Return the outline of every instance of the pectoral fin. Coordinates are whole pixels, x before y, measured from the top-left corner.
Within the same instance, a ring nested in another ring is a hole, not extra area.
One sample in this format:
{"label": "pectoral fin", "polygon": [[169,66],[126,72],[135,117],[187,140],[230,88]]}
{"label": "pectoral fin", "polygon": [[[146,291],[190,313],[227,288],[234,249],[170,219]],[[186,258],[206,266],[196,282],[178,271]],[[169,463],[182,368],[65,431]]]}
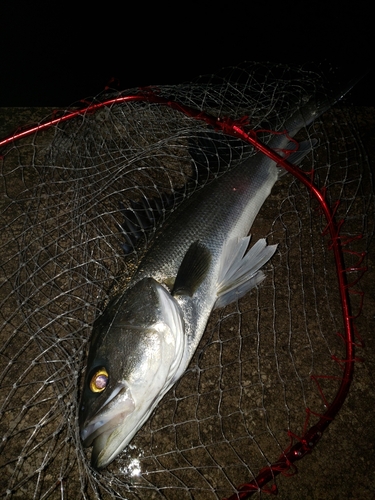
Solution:
{"label": "pectoral fin", "polygon": [[207,274],[211,261],[211,253],[205,246],[198,241],[192,243],[183,259],[177,274],[172,292],[172,295],[185,295],[192,296],[202,282]]}
{"label": "pectoral fin", "polygon": [[273,256],[278,245],[267,245],[266,240],[262,239],[258,240],[246,254],[245,253],[250,241],[250,236],[238,240],[235,238],[227,242],[224,248],[219,275],[217,290],[217,299],[214,308],[218,308],[223,307],[245,295],[251,289],[260,283],[265,277],[264,273],[259,269]]}

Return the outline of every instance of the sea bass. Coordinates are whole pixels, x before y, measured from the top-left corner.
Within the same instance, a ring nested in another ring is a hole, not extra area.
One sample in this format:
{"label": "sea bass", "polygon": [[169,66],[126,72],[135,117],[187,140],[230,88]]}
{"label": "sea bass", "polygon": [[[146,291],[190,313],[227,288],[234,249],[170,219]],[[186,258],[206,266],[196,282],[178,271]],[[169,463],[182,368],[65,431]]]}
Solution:
{"label": "sea bass", "polygon": [[[258,152],[198,191],[179,207],[154,239],[127,288],[113,297],[102,314],[94,323],[80,408],[80,426],[81,438],[85,447],[92,447],[91,464],[98,469],[106,467],[127,445],[165,394],[184,373],[201,338],[212,310],[226,305],[241,297],[265,278],[261,268],[275,253],[277,245],[267,245],[265,239],[260,239],[248,250],[250,239],[248,235],[254,220],[272,188],[284,170],[262,153]],[[311,100],[286,120],[285,129],[287,133],[274,136],[268,145],[278,151],[296,148],[289,139],[329,108],[332,103],[324,99],[320,102]],[[291,154],[288,160],[296,164],[313,148],[314,142],[307,141],[301,143],[297,152]]]}

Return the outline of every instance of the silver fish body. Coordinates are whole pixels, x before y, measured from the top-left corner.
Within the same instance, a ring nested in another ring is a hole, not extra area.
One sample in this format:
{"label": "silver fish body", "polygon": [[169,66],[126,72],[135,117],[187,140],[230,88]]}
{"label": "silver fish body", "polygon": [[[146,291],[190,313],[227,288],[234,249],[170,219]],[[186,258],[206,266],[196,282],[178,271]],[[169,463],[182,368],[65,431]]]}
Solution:
{"label": "silver fish body", "polygon": [[[279,176],[280,169],[263,155],[258,155],[217,179],[186,202],[182,208],[174,215],[174,219],[157,238],[147,256],[141,263],[134,277],[135,281],[151,276],[159,283],[167,283],[171,289],[176,277],[181,269],[181,264],[193,242],[199,242],[200,249],[207,249],[210,256],[210,263],[205,278],[189,301],[189,305],[186,304],[189,294],[181,294],[174,290],[173,295],[180,302],[185,299],[181,308],[195,310],[190,312],[191,319],[186,324],[188,339],[189,359],[193,353],[203,333],[209,316],[219,296],[220,268],[228,253],[228,242],[235,241],[237,247],[243,238],[247,236],[256,216]],[[195,258],[189,260],[199,261],[202,257],[197,248]],[[264,276],[260,274],[259,279]]]}
{"label": "silver fish body", "polygon": [[[259,240],[246,252],[250,239],[248,235],[254,220],[280,174],[280,168],[262,152],[256,154],[226,173],[193,195],[176,211],[154,240],[127,288],[111,300],[102,315],[96,320],[91,341],[80,409],[81,436],[84,446],[93,446],[91,462],[98,469],[105,467],[122,451],[149,416],[162,397],[183,374],[201,338],[212,310],[234,301],[262,281],[264,275],[260,269],[274,254],[277,245],[267,245],[265,240]],[[320,104],[308,102],[306,106],[288,119],[285,124],[289,137],[293,136],[304,126],[310,123],[331,105],[325,101]],[[269,145],[272,149],[289,149],[289,139],[283,134],[274,136]],[[301,143],[300,149],[291,160],[298,163],[311,149],[313,142]]]}

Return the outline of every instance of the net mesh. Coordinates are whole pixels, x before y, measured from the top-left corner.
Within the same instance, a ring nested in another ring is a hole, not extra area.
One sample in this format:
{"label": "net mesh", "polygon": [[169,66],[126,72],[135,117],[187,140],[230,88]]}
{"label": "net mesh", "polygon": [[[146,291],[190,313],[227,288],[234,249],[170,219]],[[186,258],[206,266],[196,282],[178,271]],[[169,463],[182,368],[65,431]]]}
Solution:
{"label": "net mesh", "polygon": [[[342,314],[334,259],[325,230],[328,224],[308,190],[290,175],[284,176],[265,203],[252,228],[253,241],[266,236],[269,243],[279,243],[278,251],[267,268],[265,283],[239,301],[213,313],[200,344],[185,374],[163,400],[123,453],[107,469],[99,473],[92,470],[79,440],[77,408],[89,337],[94,319],[103,309],[111,291],[129,279],[154,234],[157,225],[142,233],[134,251],[125,257],[124,246],[130,250],[122,227],[125,219],[134,221],[141,200],[147,199],[158,205],[158,228],[183,199],[255,152],[253,147],[212,130],[206,123],[169,106],[143,100],[118,101],[119,96],[150,94],[220,117],[239,120],[247,115],[250,129],[263,129],[262,141],[267,143],[275,132],[282,132],[285,118],[325,84],[320,75],[307,69],[265,64],[248,65],[188,84],[107,94],[94,101],[91,107],[64,121],[65,114],[52,116],[53,123],[6,145],[2,159],[0,322],[1,326],[0,416],[1,420],[0,492],[7,498],[148,498],[213,499],[233,496],[240,485],[258,479],[259,472],[275,463],[324,414],[341,386],[346,356]],[[302,169],[313,174],[315,183],[324,190],[339,219],[345,220],[341,233],[349,283],[357,282],[365,265],[364,253],[371,245],[374,229],[373,178],[358,130],[369,130],[370,115],[362,111],[362,123],[356,123],[357,110],[335,107],[297,137],[319,139],[316,147],[303,162]],[[362,309],[363,293],[357,283],[350,287],[353,317]],[[196,141],[201,145],[199,158],[191,156],[191,143]],[[276,479],[255,494],[275,490]],[[95,106],[103,100],[112,101],[106,107]],[[290,462],[284,475],[294,472]],[[200,144],[203,133],[209,139]]]}

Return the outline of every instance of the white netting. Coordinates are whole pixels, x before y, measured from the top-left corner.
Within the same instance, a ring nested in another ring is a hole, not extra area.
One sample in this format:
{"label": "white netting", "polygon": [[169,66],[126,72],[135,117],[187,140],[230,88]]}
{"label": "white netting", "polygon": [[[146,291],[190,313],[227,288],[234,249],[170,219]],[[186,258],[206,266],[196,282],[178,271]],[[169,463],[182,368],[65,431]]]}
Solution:
{"label": "white netting", "polygon": [[[317,422],[335,396],[342,379],[345,342],[335,333],[344,331],[333,256],[321,234],[326,225],[306,188],[287,175],[277,184],[252,227],[253,240],[267,236],[268,242],[280,244],[261,287],[238,302],[214,313],[188,370],[126,449],[104,472],[93,472],[79,441],[77,408],[88,340],[94,319],[102,309],[111,289],[130,276],[154,231],[142,239],[136,253],[125,259],[122,246],[126,242],[119,226],[141,198],[158,198],[165,207],[165,216],[185,197],[254,151],[251,147],[229,140],[219,132],[210,134],[199,158],[192,162],[191,145],[209,129],[206,124],[169,107],[145,102],[125,102],[87,112],[7,146],[2,161],[0,322],[1,326],[0,421],[1,425],[0,492],[10,498],[155,498],[219,498],[231,496],[240,484],[254,480],[261,469],[275,462],[291,442],[291,436],[301,436],[307,428]],[[250,127],[283,131],[283,120],[323,85],[321,77],[307,70],[268,65],[255,65],[233,70],[225,76],[199,80],[193,84],[155,89],[156,94],[217,116],[238,119],[248,115]],[[345,255],[347,266],[357,267],[359,254],[370,246],[374,221],[372,176],[352,115],[346,109],[333,109],[299,136],[318,138],[319,144],[301,166],[306,172],[314,169],[317,185],[326,187],[330,200],[340,200],[337,217],[346,219],[342,232],[351,239],[361,234],[364,238],[352,240]],[[353,295],[353,312],[359,311],[361,295]],[[264,132],[261,139],[267,142],[272,134]]]}

